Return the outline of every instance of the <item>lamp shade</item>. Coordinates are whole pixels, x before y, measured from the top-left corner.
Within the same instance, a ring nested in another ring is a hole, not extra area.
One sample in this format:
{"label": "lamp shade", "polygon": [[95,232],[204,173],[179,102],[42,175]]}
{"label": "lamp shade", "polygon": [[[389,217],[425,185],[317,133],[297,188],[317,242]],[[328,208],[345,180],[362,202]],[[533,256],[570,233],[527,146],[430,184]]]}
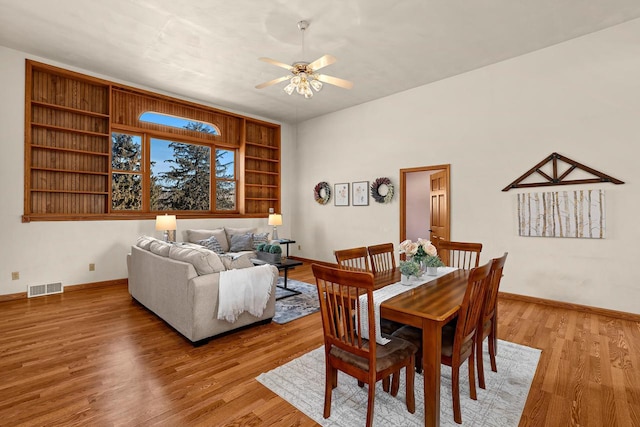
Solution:
{"label": "lamp shade", "polygon": [[282,225],[282,215],[280,214],[270,214],[268,218],[268,225],[275,226]]}
{"label": "lamp shade", "polygon": [[166,215],[157,215],[156,220],[155,229],[159,231],[176,230],[177,226],[176,215],[170,215],[164,214]]}

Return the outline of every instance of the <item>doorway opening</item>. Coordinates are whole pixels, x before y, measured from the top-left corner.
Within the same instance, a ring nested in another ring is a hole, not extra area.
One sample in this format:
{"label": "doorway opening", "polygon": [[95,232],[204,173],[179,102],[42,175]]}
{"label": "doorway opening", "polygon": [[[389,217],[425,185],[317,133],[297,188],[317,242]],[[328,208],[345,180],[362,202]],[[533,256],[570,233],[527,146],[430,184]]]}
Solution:
{"label": "doorway opening", "polygon": [[437,246],[438,240],[450,240],[450,164],[401,169],[400,174],[400,242],[409,239],[415,241],[420,237],[431,240]]}

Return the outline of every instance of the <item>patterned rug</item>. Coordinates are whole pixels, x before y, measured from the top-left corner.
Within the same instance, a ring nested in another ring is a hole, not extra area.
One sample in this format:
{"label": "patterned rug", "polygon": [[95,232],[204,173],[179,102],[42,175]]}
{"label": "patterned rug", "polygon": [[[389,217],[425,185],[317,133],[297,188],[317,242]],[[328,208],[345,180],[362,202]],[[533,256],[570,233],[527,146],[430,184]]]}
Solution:
{"label": "patterned rug", "polygon": [[[363,425],[366,418],[367,396],[367,387],[358,388],[356,380],[340,372],[337,388],[333,390],[331,416],[327,419],[323,418],[324,387],[325,381],[324,349],[320,347],[271,371],[258,376],[257,380],[321,425],[347,427]],[[518,425],[539,360],[540,350],[535,349],[499,340],[497,360],[498,372],[491,372],[488,353],[484,356],[486,389],[477,388],[478,401],[470,400],[466,362],[461,368],[461,378],[460,391],[463,425],[478,427],[514,427]],[[400,390],[396,398],[382,391],[381,381],[377,384],[374,413],[374,425],[385,426],[424,426],[423,376],[415,374],[415,389],[416,411],[413,415],[406,410],[404,374],[402,370]],[[441,426],[458,426],[453,419],[451,392],[451,369],[443,364],[441,387]]]}
{"label": "patterned rug", "polygon": [[[287,279],[287,287],[301,292],[301,294],[287,297],[276,301],[276,313],[272,320],[275,323],[283,324],[319,311],[319,304],[316,286],[303,282],[291,279]],[[277,286],[276,291],[276,299],[286,295],[292,295],[288,291]],[[283,278],[279,277],[278,286],[283,286]]]}

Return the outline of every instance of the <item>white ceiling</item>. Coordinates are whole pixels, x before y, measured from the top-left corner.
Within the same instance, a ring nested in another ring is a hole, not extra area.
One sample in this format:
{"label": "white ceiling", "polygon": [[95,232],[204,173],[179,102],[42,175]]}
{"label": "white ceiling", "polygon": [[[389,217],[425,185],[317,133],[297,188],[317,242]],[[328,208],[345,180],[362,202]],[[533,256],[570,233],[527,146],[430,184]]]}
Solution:
{"label": "white ceiling", "polygon": [[[0,45],[129,82],[196,99],[227,109],[290,123],[294,123],[429,83],[520,55],[640,17],[640,0],[320,0],[316,1],[274,0],[0,0]],[[257,60],[264,55],[282,62],[311,61],[327,53],[338,57],[338,62],[323,69],[322,73],[354,81],[355,86],[351,91],[328,85],[311,99],[283,93],[284,82],[258,91],[254,85],[285,75],[288,71]],[[311,24],[305,35],[303,55],[302,38],[296,22],[307,19]]]}

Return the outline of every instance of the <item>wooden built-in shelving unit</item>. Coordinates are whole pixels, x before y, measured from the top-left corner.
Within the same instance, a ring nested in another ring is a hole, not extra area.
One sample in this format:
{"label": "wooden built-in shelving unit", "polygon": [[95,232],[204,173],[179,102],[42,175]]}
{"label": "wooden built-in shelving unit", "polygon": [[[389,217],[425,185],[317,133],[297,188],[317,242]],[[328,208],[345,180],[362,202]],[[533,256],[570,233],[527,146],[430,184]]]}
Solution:
{"label": "wooden built-in shelving unit", "polygon": [[82,78],[74,74],[68,74],[52,67],[42,66],[35,67],[28,61],[26,100],[26,129],[25,160],[28,172],[25,184],[25,214],[37,215],[42,214],[104,214],[108,212],[109,191],[110,131],[109,100],[109,86],[91,78]]}
{"label": "wooden built-in shelving unit", "polygon": [[[111,212],[111,132],[122,132],[163,137],[237,150],[238,210],[230,213],[208,212],[184,212],[189,217],[224,216],[266,217],[271,207],[280,212],[280,158],[280,125],[270,123],[100,79],[40,63],[26,60],[25,122],[25,208],[23,221],[56,219],[97,219],[154,217],[155,211]],[[219,134],[206,134],[140,121],[139,116],[146,111],[189,118],[212,124],[218,128]]]}

